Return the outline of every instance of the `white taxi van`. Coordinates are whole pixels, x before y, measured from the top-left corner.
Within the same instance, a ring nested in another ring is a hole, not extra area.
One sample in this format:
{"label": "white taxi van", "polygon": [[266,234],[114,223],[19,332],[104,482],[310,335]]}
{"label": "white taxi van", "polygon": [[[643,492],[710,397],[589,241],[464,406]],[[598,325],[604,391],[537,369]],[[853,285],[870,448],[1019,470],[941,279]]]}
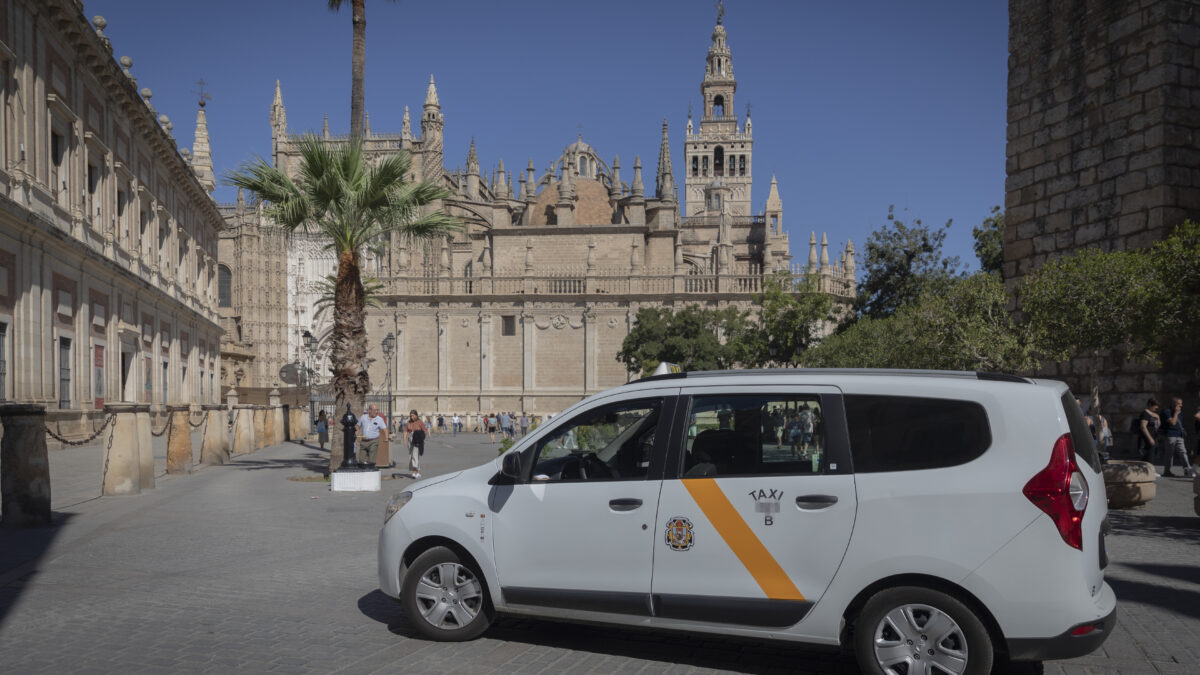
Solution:
{"label": "white taxi van", "polygon": [[382,592],[400,600],[415,629],[434,640],[467,640],[482,634],[497,612],[813,643],[852,648],[864,673],[989,673],[995,654],[1015,660],[1069,658],[1096,650],[1114,628],[1116,597],[1104,580],[1105,487],[1086,422],[1064,383],[982,373],[811,369],[679,373],[643,379],[582,400],[518,442],[509,452],[484,466],[419,482],[390,500],[379,540],[378,573]]}

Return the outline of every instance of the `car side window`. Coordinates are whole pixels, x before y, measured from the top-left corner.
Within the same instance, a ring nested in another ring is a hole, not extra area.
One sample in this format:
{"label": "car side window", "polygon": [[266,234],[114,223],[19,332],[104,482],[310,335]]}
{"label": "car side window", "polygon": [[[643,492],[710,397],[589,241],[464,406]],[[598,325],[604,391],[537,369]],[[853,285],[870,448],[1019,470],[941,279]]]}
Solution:
{"label": "car side window", "polygon": [[981,456],[991,445],[990,427],[987,414],[982,405],[973,401],[900,396],[864,395],[846,395],[845,401],[854,469],[856,473],[934,469],[964,464]]}
{"label": "car side window", "polygon": [[686,478],[720,476],[772,474],[814,474],[823,472],[826,453],[826,438],[821,401],[819,395],[745,394],[693,396],[689,412],[681,477]]}
{"label": "car side window", "polygon": [[618,403],[586,411],[562,426],[538,443],[533,475],[533,481],[550,481],[638,480],[646,477],[653,456],[657,430],[663,403],[661,399],[641,399]]}

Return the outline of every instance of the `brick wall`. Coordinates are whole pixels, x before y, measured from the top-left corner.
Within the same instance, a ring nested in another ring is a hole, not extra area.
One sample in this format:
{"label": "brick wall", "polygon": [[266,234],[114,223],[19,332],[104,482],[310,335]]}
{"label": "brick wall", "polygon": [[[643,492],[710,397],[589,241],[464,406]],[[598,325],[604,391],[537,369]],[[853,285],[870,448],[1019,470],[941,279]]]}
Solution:
{"label": "brick wall", "polygon": [[[1145,247],[1166,236],[1174,225],[1200,213],[1200,0],[1010,0],[1005,257],[1004,276],[1010,290],[1046,260],[1090,246],[1110,250]],[[1050,365],[1043,374],[1067,381],[1076,392],[1085,394],[1094,385],[1101,391],[1103,408],[1119,431],[1127,428],[1127,416],[1141,410],[1148,396],[1183,396],[1186,411],[1196,410],[1196,355],[1168,355],[1165,366],[1117,361],[1110,355]]]}

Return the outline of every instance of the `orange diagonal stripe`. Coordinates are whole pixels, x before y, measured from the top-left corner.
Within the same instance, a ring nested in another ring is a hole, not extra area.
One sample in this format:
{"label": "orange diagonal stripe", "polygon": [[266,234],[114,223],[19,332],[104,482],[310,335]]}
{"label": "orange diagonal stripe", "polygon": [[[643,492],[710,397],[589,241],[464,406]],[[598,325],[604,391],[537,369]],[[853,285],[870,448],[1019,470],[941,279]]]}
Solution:
{"label": "orange diagonal stripe", "polygon": [[702,511],[743,565],[770,599],[805,601],[804,597],[786,573],[750,528],[713,479],[687,479],[681,481]]}

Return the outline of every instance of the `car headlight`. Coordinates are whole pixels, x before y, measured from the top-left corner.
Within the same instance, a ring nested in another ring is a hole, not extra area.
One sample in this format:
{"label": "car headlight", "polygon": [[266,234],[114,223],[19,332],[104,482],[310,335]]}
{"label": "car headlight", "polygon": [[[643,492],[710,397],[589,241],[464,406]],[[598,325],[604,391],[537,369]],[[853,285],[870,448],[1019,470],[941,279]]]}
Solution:
{"label": "car headlight", "polygon": [[385,510],[384,523],[386,524],[398,511],[402,507],[412,499],[413,492],[405,491],[392,496],[387,503]]}

